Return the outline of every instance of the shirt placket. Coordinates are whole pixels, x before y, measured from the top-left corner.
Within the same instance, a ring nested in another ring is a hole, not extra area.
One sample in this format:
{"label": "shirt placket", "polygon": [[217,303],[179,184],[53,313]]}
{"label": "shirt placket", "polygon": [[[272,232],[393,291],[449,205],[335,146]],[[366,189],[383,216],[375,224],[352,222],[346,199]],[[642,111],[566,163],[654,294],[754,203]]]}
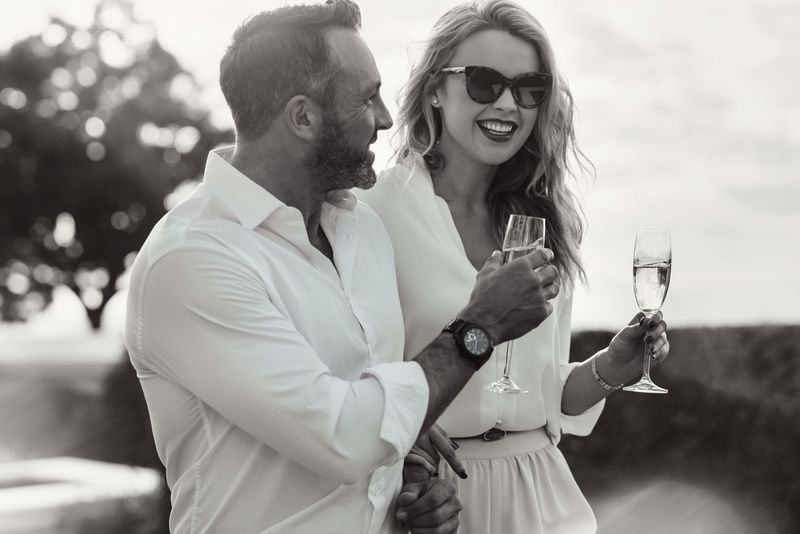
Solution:
{"label": "shirt placket", "polygon": [[321,220],[321,224],[327,235],[333,236],[331,243],[334,254],[334,260],[343,292],[353,315],[359,324],[363,338],[369,357],[369,364],[372,365],[376,363],[372,347],[366,334],[365,319],[362,315],[357,302],[353,301],[352,291],[357,249],[358,231],[358,216],[352,211],[325,204]]}

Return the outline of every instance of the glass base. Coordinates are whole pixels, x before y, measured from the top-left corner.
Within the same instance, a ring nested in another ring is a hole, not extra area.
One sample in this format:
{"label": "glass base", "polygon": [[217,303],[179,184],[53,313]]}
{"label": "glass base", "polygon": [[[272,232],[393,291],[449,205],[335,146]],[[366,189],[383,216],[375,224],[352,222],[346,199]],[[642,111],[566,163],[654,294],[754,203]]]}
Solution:
{"label": "glass base", "polygon": [[666,394],[668,390],[658,386],[649,379],[649,377],[643,377],[640,381],[632,385],[624,387],[622,390],[632,392],[643,393]]}
{"label": "glass base", "polygon": [[519,387],[508,375],[501,377],[493,383],[484,385],[483,389],[491,392],[511,394],[527,394],[529,390],[525,390]]}

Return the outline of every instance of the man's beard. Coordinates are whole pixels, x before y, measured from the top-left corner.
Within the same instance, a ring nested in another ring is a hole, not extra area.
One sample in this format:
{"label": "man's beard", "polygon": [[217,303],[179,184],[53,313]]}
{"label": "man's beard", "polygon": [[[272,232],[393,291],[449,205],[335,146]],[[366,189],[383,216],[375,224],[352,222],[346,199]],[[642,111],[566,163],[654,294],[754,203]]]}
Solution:
{"label": "man's beard", "polygon": [[373,167],[364,160],[367,152],[348,143],[342,128],[334,114],[326,110],[323,115],[323,123],[322,136],[315,148],[311,168],[312,173],[319,184],[326,184],[326,190],[348,189],[355,187],[365,189],[372,187],[377,179]]}

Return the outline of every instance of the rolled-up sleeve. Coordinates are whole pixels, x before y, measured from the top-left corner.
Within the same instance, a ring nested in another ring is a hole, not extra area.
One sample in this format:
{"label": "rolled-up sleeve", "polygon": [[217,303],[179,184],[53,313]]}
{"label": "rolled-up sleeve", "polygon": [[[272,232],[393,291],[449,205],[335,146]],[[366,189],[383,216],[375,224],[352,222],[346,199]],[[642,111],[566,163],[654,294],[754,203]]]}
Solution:
{"label": "rolled-up sleeve", "polygon": [[382,387],[384,394],[384,413],[379,435],[384,440],[392,445],[397,453],[397,459],[404,458],[413,445],[420,430],[427,410],[429,391],[427,381],[423,370],[417,362],[410,362],[385,363],[365,370],[362,377],[375,377]]}
{"label": "rolled-up sleeve", "polygon": [[[569,362],[569,356],[571,340],[571,323],[572,305],[573,299],[571,294],[564,298],[563,305],[559,311],[559,365],[560,384],[562,392],[569,376],[579,362]],[[580,436],[586,436],[591,433],[599,418],[605,406],[605,399],[603,399],[582,413],[575,415],[566,414],[562,411],[560,415],[562,433]]]}
{"label": "rolled-up sleeve", "polygon": [[364,372],[360,380],[348,381],[335,376],[288,318],[270,301],[259,275],[221,252],[186,248],[166,254],[151,265],[141,292],[142,303],[135,357],[151,369],[189,391],[237,426],[294,461],[323,476],[347,484],[360,480],[379,466],[398,460],[408,451],[420,428],[427,408],[427,384],[421,369],[413,362],[384,363]]}

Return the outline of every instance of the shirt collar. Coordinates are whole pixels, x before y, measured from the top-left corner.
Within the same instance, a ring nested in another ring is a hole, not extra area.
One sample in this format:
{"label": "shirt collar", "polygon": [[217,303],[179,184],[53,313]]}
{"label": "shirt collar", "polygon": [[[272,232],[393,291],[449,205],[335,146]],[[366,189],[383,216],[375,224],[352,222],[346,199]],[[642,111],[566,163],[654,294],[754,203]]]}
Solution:
{"label": "shirt collar", "polygon": [[[228,146],[212,150],[208,156],[203,181],[206,187],[221,199],[243,226],[252,229],[258,226],[276,210],[286,205],[265,189],[254,182],[228,162],[234,153],[235,146]],[[357,200],[353,193],[346,189],[329,191],[325,201],[335,207],[349,211],[354,211]]]}

